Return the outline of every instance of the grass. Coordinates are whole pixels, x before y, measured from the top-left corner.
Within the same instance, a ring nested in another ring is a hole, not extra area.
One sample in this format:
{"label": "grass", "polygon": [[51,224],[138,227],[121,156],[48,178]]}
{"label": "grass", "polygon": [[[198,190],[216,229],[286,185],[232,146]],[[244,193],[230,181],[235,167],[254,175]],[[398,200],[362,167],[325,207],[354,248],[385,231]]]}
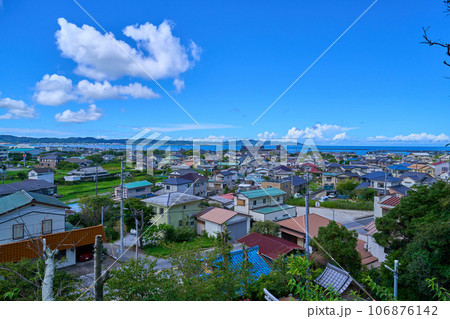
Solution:
{"label": "grass", "polygon": [[[66,202],[86,196],[95,195],[95,184],[94,180],[89,182],[84,182],[76,183],[69,185],[58,185],[58,194],[63,195],[61,199],[62,201]],[[114,187],[120,184],[120,179],[115,179],[113,180],[103,181],[99,180],[98,185],[98,194],[112,194]]]}
{"label": "grass", "polygon": [[146,253],[157,258],[166,258],[184,249],[194,250],[197,249],[204,249],[209,248],[214,246],[215,242],[215,238],[211,237],[205,237],[197,237],[191,241],[180,243],[163,244],[156,246],[150,246],[145,248]]}
{"label": "grass", "polygon": [[[373,201],[355,201],[357,202],[346,200],[334,200],[330,201],[320,202],[320,207],[327,208],[341,209],[354,210],[362,210],[371,211],[374,209],[373,205]],[[286,204],[297,206],[305,206],[305,198],[291,198],[286,201]],[[313,200],[309,200],[310,207],[314,207],[317,201]]]}

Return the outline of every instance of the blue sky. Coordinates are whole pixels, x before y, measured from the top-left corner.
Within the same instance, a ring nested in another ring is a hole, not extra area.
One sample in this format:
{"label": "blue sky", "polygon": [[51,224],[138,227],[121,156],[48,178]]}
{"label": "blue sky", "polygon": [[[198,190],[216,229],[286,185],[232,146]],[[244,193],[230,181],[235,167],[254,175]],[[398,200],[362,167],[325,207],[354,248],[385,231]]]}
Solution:
{"label": "blue sky", "polygon": [[[0,44],[0,133],[24,136],[88,136],[112,138],[128,138],[144,127],[149,127],[176,138],[233,137],[292,137],[301,140],[312,136],[318,144],[398,144],[419,144],[440,145],[450,142],[450,91],[449,69],[442,62],[445,57],[443,50],[421,44],[422,26],[430,26],[429,35],[434,39],[447,39],[450,19],[444,15],[441,1],[410,1],[406,7],[403,2],[379,0],[314,66],[252,126],[254,121],[362,14],[373,2],[357,0],[339,1],[134,1],[78,1],[115,40],[116,44],[73,0],[0,0]],[[156,79],[165,93],[148,75]]]}

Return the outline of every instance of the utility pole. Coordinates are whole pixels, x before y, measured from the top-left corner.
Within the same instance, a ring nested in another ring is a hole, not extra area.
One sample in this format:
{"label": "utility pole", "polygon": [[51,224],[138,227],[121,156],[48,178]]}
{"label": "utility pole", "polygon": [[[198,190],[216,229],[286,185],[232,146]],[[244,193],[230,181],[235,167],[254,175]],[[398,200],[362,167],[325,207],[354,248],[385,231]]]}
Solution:
{"label": "utility pole", "polygon": [[101,210],[101,225],[103,225],[104,215],[104,209],[102,205]]}
{"label": "utility pole", "polygon": [[306,179],[307,183],[307,189],[305,197],[305,244],[306,256],[308,260],[309,258],[309,210],[309,166],[307,169]]}
{"label": "utility pole", "polygon": [[385,265],[386,268],[392,272],[393,272],[394,276],[394,296],[395,300],[398,300],[398,268],[399,264],[398,260],[394,260],[394,269],[390,268],[389,266]]}
{"label": "utility pole", "polygon": [[387,187],[387,168],[385,165],[385,173],[384,188],[384,194],[382,195],[386,195]]}
{"label": "utility pole", "polygon": [[120,175],[121,181],[121,188],[120,195],[121,193],[120,202],[120,235],[121,241],[120,254],[120,258],[122,262],[123,260],[124,247],[123,228],[123,223],[124,219],[123,212],[123,199],[124,195],[123,186],[123,159],[121,162],[121,177]]}
{"label": "utility pole", "polygon": [[96,173],[95,177],[96,183],[96,195],[98,195],[98,163],[96,166]]}
{"label": "utility pole", "polygon": [[136,236],[136,252],[135,257],[137,261],[138,259],[138,242],[139,238],[138,234],[139,236],[138,225],[138,220],[139,219],[135,218]]}

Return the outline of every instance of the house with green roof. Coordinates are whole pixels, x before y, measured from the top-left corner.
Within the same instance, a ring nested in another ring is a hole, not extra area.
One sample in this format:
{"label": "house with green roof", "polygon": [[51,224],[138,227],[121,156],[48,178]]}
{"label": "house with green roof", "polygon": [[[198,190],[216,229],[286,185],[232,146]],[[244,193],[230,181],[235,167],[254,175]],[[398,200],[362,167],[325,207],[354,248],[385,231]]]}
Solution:
{"label": "house with green roof", "polygon": [[[123,187],[124,199],[131,198],[146,198],[152,196],[153,196],[152,189],[152,183],[148,181],[144,180],[145,181],[139,181],[123,184]],[[121,186],[119,185],[114,188],[115,199],[120,199],[121,195]]]}
{"label": "house with green roof", "polygon": [[65,231],[65,211],[68,206],[57,199],[55,197],[21,190],[9,195],[0,198],[0,235],[0,244],[5,244],[52,233]]}
{"label": "house with green roof", "polygon": [[234,199],[234,210],[239,213],[250,215],[254,221],[277,221],[297,216],[295,207],[285,204],[284,203],[286,192],[274,187],[270,188],[241,192],[236,195]]}

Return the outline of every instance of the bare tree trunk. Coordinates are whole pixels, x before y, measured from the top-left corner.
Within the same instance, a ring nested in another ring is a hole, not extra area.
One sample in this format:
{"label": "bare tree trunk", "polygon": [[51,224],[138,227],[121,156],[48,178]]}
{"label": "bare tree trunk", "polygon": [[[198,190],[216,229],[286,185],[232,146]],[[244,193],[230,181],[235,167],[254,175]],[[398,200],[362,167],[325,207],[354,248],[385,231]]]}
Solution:
{"label": "bare tree trunk", "polygon": [[95,301],[103,301],[103,288],[105,283],[109,277],[109,271],[105,271],[102,275],[102,253],[103,249],[102,236],[98,234],[95,239],[95,245],[94,268],[94,280],[95,278],[94,287]]}
{"label": "bare tree trunk", "polygon": [[45,266],[45,271],[44,278],[42,284],[42,301],[54,301],[53,290],[53,283],[55,272],[55,262],[54,258],[58,251],[58,249],[52,250],[46,246],[46,241],[44,237],[43,242],[43,255]]}

